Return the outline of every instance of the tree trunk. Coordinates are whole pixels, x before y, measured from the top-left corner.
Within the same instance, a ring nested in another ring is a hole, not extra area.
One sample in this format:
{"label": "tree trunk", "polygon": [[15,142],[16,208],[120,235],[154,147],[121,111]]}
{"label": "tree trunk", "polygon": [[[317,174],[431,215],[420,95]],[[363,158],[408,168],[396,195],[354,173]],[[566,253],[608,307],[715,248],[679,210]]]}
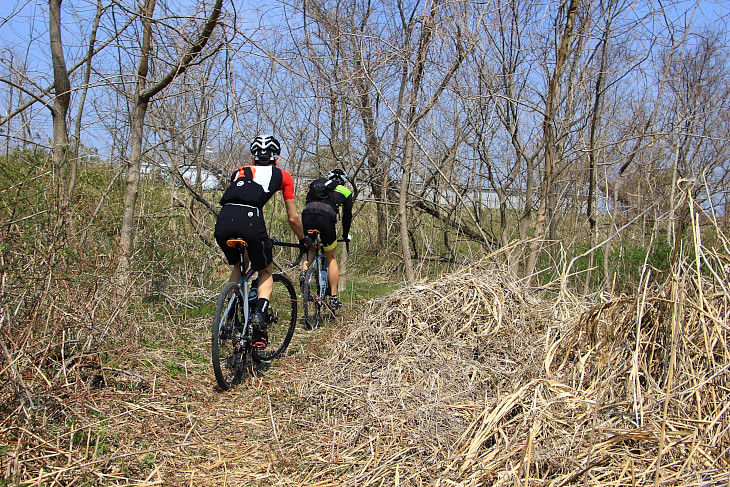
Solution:
{"label": "tree trunk", "polygon": [[[586,216],[589,223],[590,241],[590,248],[594,248],[598,239],[595,206],[597,179],[597,154],[596,142],[603,97],[603,82],[608,62],[608,52],[612,17],[608,15],[601,42],[601,61],[594,91],[594,100],[590,125],[588,159],[589,161],[588,190],[586,210]],[[583,289],[584,294],[589,294],[595,256],[596,252],[592,251],[589,256],[588,268],[585,277]]]}
{"label": "tree trunk", "polygon": [[120,245],[121,253],[119,267],[120,276],[125,275],[129,267],[129,256],[133,243],[133,232],[135,211],[141,173],[141,149],[144,118],[148,104],[145,100],[138,99],[134,106],[132,121],[130,157],[127,166],[127,175],[124,193],[124,205],[120,235]]}
{"label": "tree trunk", "polygon": [[49,0],[49,23],[50,45],[54,76],[55,98],[51,109],[53,121],[53,150],[52,157],[54,172],[57,179],[58,189],[62,207],[67,205],[67,195],[64,188],[65,168],[69,146],[66,117],[70,103],[70,94],[71,86],[64,56],[61,34],[61,6],[62,0]]}
{"label": "tree trunk", "polygon": [[359,110],[365,132],[368,166],[370,177],[370,186],[375,198],[378,232],[377,247],[384,250],[387,245],[387,188],[384,184],[387,180],[387,170],[381,166],[384,162],[381,156],[381,147],[380,140],[377,134],[374,114],[365,74],[362,62],[357,58],[355,65],[358,75],[355,79],[359,100]]}
{"label": "tree trunk", "polygon": [[410,245],[407,217],[407,200],[409,181],[413,163],[413,141],[412,137],[408,136],[405,147],[402,174],[400,186],[398,210],[399,214],[399,227],[403,262],[407,282],[413,282],[415,278],[415,273]]}
{"label": "tree trunk", "polygon": [[124,283],[129,269],[129,261],[133,240],[134,217],[141,173],[141,160],[144,120],[148,105],[149,99],[143,96],[146,86],[151,52],[152,26],[151,20],[155,5],[155,0],[145,0],[142,15],[143,33],[140,63],[138,67],[135,100],[132,116],[130,157],[127,166],[127,173],[124,194],[124,204],[120,234],[120,254],[118,276]]}
{"label": "tree trunk", "polygon": [[347,260],[348,256],[347,247],[344,243],[341,247],[340,256],[338,260],[339,276],[337,293],[346,291],[347,287]]}
{"label": "tree trunk", "polygon": [[549,82],[543,123],[544,149],[545,153],[544,168],[541,184],[541,198],[537,213],[534,238],[531,247],[526,270],[526,285],[530,286],[532,278],[542,246],[542,242],[548,222],[550,210],[549,201],[554,192],[555,167],[557,151],[557,143],[554,124],[555,111],[559,93],[559,83],[564,65],[567,59],[574,26],[578,11],[579,0],[570,0],[566,16],[566,21],[556,59],[556,66]]}
{"label": "tree trunk", "polygon": [[675,134],[675,145],[672,164],[671,173],[672,177],[671,182],[669,202],[669,209],[667,213],[667,222],[666,233],[667,243],[671,245],[674,243],[675,217],[676,215],[675,205],[676,197],[676,187],[681,148],[681,138],[679,133],[681,125],[679,111],[677,108],[677,126]]}

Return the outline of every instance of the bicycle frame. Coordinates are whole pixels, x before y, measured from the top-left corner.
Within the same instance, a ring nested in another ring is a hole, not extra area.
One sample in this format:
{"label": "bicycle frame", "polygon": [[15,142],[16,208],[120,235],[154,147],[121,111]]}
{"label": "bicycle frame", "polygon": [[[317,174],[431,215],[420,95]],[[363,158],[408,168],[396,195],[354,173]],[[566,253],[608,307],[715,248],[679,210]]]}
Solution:
{"label": "bicycle frame", "polygon": [[[239,265],[241,278],[238,282],[243,297],[244,323],[241,339],[241,344],[244,345],[244,341],[247,337],[246,333],[249,327],[249,320],[251,312],[251,286],[250,281],[255,271],[249,266],[246,272],[245,260],[246,246],[241,239],[238,245],[239,251]],[[296,247],[297,245],[281,242],[274,240],[274,245],[288,246],[292,246]],[[231,300],[226,310],[227,314],[231,312],[231,308],[235,305],[235,300]],[[304,253],[300,253],[299,259],[292,264],[292,267],[298,264]],[[326,270],[326,261],[325,268]]]}
{"label": "bicycle frame", "polygon": [[[319,288],[324,294],[329,284],[328,273],[328,266],[323,244],[321,241],[319,232],[310,230],[307,234],[312,238],[313,242],[312,247],[315,251],[311,266],[316,274],[318,280]],[[324,295],[321,295],[320,298],[324,298]]]}
{"label": "bicycle frame", "polygon": [[[315,254],[311,265],[317,273],[319,287],[322,291],[322,295],[318,297],[323,301],[329,287],[328,264],[323,245],[321,241],[319,231],[315,230],[311,230],[306,233],[313,239],[313,248],[315,248]],[[343,239],[338,239],[337,242],[343,242],[347,244],[349,242]]]}
{"label": "bicycle frame", "polygon": [[[245,252],[246,246],[243,244],[239,244],[239,267],[242,278],[237,282],[241,290],[242,299],[243,303],[241,303],[244,313],[244,322],[240,337],[240,342],[241,346],[245,346],[249,327],[249,320],[251,311],[250,306],[250,293],[251,291],[250,280],[255,272],[250,266],[246,272],[245,259]],[[235,306],[237,299],[232,299],[228,304],[226,311],[227,316],[231,313],[233,306]]]}

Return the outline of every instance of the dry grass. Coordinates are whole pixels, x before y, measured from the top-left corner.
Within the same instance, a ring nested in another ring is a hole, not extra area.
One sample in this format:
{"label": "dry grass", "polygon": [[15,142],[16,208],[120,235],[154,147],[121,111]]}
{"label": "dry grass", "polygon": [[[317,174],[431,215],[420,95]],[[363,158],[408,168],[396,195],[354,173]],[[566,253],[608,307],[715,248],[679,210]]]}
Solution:
{"label": "dry grass", "polygon": [[[0,479],[11,485],[39,486],[102,485],[408,486],[545,485],[727,485],[730,480],[730,429],[728,392],[730,385],[730,306],[728,252],[708,251],[697,236],[692,255],[678,255],[674,274],[667,282],[654,282],[648,272],[635,297],[620,297],[594,305],[563,295],[559,302],[540,299],[503,269],[484,262],[436,280],[408,287],[368,305],[334,326],[309,333],[298,330],[291,354],[229,393],[217,392],[208,362],[191,360],[176,350],[116,349],[113,363],[90,353],[59,364],[56,377],[47,377],[34,364],[35,355],[19,350],[9,341],[0,369],[4,383],[16,386],[2,388],[6,416],[0,424]],[[184,322],[192,353],[207,357],[208,320]],[[141,330],[171,332],[153,320],[134,324]],[[35,402],[29,410],[24,395]]]}
{"label": "dry grass", "polygon": [[726,255],[709,252],[698,243],[697,251],[703,270],[678,259],[673,279],[654,285],[648,275],[638,297],[613,299],[587,309],[574,300],[544,303],[514,285],[514,277],[488,266],[477,266],[427,284],[410,287],[374,304],[332,342],[330,355],[311,368],[296,390],[320,420],[312,425],[304,457],[321,456],[324,467],[311,467],[310,478],[346,485],[727,485],[730,481],[730,430],[728,393],[730,380],[728,265]]}

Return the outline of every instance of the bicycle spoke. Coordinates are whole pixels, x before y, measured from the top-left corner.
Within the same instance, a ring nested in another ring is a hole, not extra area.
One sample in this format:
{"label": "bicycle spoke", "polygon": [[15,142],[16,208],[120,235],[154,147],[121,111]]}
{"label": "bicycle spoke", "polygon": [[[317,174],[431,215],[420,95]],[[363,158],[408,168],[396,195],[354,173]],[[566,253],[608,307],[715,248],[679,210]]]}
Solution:
{"label": "bicycle spoke", "polygon": [[259,362],[272,360],[280,356],[287,348],[295,330],[297,315],[297,306],[296,293],[293,285],[287,277],[281,274],[273,274],[273,289],[267,314],[268,322],[267,330],[268,334],[268,346],[263,350],[254,350],[252,356],[254,360]]}

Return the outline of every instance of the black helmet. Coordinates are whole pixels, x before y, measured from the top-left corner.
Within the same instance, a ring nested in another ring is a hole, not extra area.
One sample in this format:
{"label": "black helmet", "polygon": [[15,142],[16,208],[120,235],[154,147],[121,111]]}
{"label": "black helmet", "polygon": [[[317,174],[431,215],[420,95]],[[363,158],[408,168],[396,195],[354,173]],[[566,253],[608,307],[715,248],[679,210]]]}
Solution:
{"label": "black helmet", "polygon": [[343,169],[339,168],[335,168],[330,171],[327,176],[328,181],[329,180],[335,181],[339,184],[343,184],[348,181],[348,177],[346,173]]}
{"label": "black helmet", "polygon": [[254,158],[255,162],[266,165],[271,163],[279,156],[281,148],[278,140],[271,135],[258,135],[252,142],[250,148],[251,153]]}

